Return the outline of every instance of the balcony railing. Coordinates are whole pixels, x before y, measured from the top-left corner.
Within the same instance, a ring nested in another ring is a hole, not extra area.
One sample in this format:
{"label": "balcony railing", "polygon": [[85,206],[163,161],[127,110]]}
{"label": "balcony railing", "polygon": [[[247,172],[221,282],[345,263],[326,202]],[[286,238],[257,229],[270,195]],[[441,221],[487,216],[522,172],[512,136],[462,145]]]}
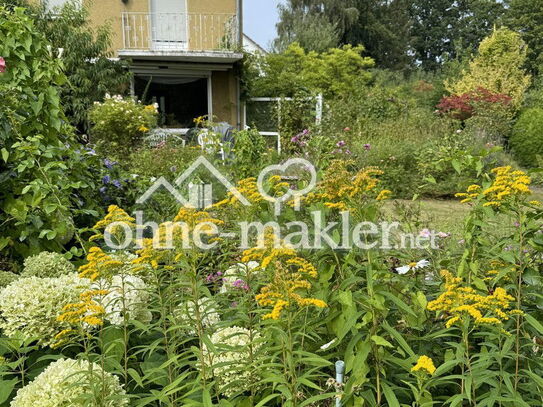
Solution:
{"label": "balcony railing", "polygon": [[238,47],[239,39],[239,30],[238,19],[235,14],[215,14],[181,13],[177,14],[165,13],[131,13],[122,13],[123,36],[124,50],[166,51],[215,51],[234,50]]}

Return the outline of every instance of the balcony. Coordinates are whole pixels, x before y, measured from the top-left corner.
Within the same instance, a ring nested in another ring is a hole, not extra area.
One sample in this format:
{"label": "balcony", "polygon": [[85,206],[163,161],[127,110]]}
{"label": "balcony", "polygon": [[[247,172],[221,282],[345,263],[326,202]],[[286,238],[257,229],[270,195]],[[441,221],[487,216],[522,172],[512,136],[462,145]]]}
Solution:
{"label": "balcony", "polygon": [[141,13],[131,12],[122,14],[122,28],[124,48],[119,55],[134,56],[142,53],[146,55],[154,54],[169,55],[196,54],[212,53],[221,54],[230,54],[239,48],[239,28],[238,19],[235,14],[208,14],[184,13],[180,14],[162,13]]}

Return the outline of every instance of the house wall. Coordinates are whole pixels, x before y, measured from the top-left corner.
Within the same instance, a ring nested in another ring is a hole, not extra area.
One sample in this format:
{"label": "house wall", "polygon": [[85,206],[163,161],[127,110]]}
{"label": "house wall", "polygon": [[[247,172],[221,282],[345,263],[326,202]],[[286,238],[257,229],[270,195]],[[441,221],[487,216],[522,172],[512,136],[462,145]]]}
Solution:
{"label": "house wall", "polygon": [[[227,16],[223,16],[214,22],[209,20],[205,23],[206,31],[202,35],[202,25],[198,26],[200,20],[199,15],[220,14],[236,14],[238,0],[187,0],[187,12],[192,16],[189,25],[189,50],[213,49],[224,34],[224,27]],[[127,0],[125,4],[122,0],[83,0],[83,4],[89,11],[91,24],[96,27],[106,24],[110,25],[112,33],[112,50],[116,57],[117,51],[124,48],[122,20],[122,12],[131,12],[148,13],[150,9],[150,0]],[[220,71],[212,72],[212,90],[213,98],[212,107],[215,120],[224,121],[237,126],[237,81],[232,69],[226,72]],[[149,35],[143,25],[141,36]],[[37,2],[41,0],[30,0]]]}
{"label": "house wall", "polygon": [[221,71],[213,72],[212,77],[212,82],[213,102],[212,104],[213,114],[216,118],[213,120],[225,121],[236,127],[238,123],[237,112],[237,81],[233,71],[230,70],[225,72]]}
{"label": "house wall", "polygon": [[[226,33],[225,27],[231,19],[227,14],[235,15],[237,11],[237,0],[186,0],[189,17],[189,50],[198,50],[215,49],[224,42],[223,39]],[[108,23],[112,30],[112,47],[115,53],[120,49],[124,49],[123,38],[123,31],[121,15],[124,12],[135,12],[146,13],[150,12],[150,0],[129,0],[125,3],[121,0],[84,0],[84,4],[88,8],[93,25],[98,26]],[[142,37],[148,37],[150,27],[145,23],[145,19],[138,19],[135,24]]]}

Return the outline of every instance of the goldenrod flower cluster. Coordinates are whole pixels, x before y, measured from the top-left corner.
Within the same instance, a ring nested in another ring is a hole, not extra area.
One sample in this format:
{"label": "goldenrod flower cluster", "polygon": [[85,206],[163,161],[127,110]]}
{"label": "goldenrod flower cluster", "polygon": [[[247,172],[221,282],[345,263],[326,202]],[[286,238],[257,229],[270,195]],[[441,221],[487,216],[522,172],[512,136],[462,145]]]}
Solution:
{"label": "goldenrod flower cluster", "polygon": [[[475,198],[482,201],[484,207],[493,207],[498,208],[503,204],[513,200],[522,199],[531,194],[529,186],[531,183],[531,179],[525,172],[518,170],[512,170],[511,166],[493,168],[492,172],[495,176],[491,185],[485,189],[481,186],[475,184],[468,187],[466,193],[457,193],[455,197],[463,198],[461,202],[466,203],[472,202]],[[538,201],[531,201],[534,205]]]}
{"label": "goldenrod flower cluster", "polygon": [[80,301],[78,302],[67,304],[62,308],[62,313],[57,317],[57,321],[69,324],[73,327],[64,329],[55,336],[55,342],[52,347],[58,347],[68,342],[71,337],[85,331],[88,328],[103,325],[105,311],[104,307],[97,303],[94,298],[97,296],[108,294],[108,290],[97,290],[91,289],[80,294]]}
{"label": "goldenrod flower cluster", "polygon": [[260,306],[273,306],[271,313],[264,315],[263,319],[280,319],[283,310],[293,305],[301,307],[313,306],[324,309],[327,305],[324,301],[314,298],[303,297],[302,293],[311,289],[312,285],[306,278],[317,278],[317,270],[309,261],[297,256],[296,251],[286,246],[281,242],[277,248],[277,238],[272,234],[267,234],[263,247],[258,247],[246,250],[243,255],[242,262],[258,261],[263,269],[272,268],[272,277],[270,282],[261,289],[260,293],[255,298]]}
{"label": "goldenrod flower cluster", "polygon": [[326,207],[341,210],[349,210],[349,202],[355,202],[359,203],[364,200],[375,199],[379,201],[389,199],[391,195],[391,191],[385,189],[378,192],[379,176],[384,173],[376,167],[370,167],[364,168],[354,174],[347,168],[354,163],[352,161],[334,160],[325,173],[323,180],[318,184],[317,191],[309,194],[305,197],[304,201],[311,203],[321,201]]}
{"label": "goldenrod flower cluster", "polygon": [[479,294],[471,287],[466,287],[462,286],[462,279],[458,277],[454,277],[449,271],[444,270],[440,273],[445,279],[445,290],[436,300],[429,302],[427,308],[432,311],[442,311],[449,315],[446,324],[447,329],[458,322],[464,321],[466,317],[471,319],[477,324],[482,324],[501,325],[504,321],[508,320],[510,316],[519,312],[515,310],[510,310],[510,305],[514,298],[508,294],[504,289],[499,287],[495,289],[493,293],[489,295],[483,295]]}
{"label": "goldenrod flower cluster", "polygon": [[[107,228],[109,233],[113,236],[119,236],[124,233],[124,229],[121,225],[116,223],[121,223],[125,224],[132,229],[136,228],[135,227],[135,219],[127,214],[124,210],[120,208],[116,205],[110,205],[108,208],[108,212],[105,217],[94,225],[93,229],[105,231]],[[104,238],[103,233],[97,233],[88,240],[91,242],[98,239]],[[114,225],[110,227],[113,223]]]}
{"label": "goldenrod flower cluster", "polygon": [[418,358],[416,365],[412,367],[411,372],[424,372],[430,374],[428,375],[433,375],[436,370],[432,359],[427,356],[423,355]]}
{"label": "goldenrod flower cluster", "polygon": [[[252,205],[256,205],[266,201],[258,189],[257,179],[253,177],[239,180],[236,186],[237,191],[247,199]],[[277,175],[274,175],[269,178],[267,182],[269,190],[267,193],[269,196],[280,197],[286,193],[290,187],[289,183],[282,181],[281,177]],[[214,209],[222,208],[226,206],[239,207],[241,206],[240,202],[232,192],[228,192],[227,196],[224,200],[220,201],[213,205]]]}
{"label": "goldenrod flower cluster", "polygon": [[[140,256],[132,262],[138,265],[150,264],[152,268],[157,269],[160,264],[170,267],[172,263],[178,262],[185,254],[185,250],[191,247],[190,239],[195,229],[198,228],[200,233],[205,235],[214,233],[212,225],[220,226],[224,223],[223,221],[212,217],[207,211],[199,211],[193,208],[181,208],[175,217],[173,222],[165,222],[160,224],[155,236],[152,238],[144,239],[140,242],[143,248],[136,253]],[[219,237],[214,237],[211,239],[219,239]]]}
{"label": "goldenrod flower cluster", "polygon": [[93,281],[94,281],[100,277],[109,277],[119,272],[120,268],[124,266],[123,262],[104,252],[101,248],[94,247],[89,250],[87,257],[88,264],[79,267],[79,274],[81,278],[88,278]]}

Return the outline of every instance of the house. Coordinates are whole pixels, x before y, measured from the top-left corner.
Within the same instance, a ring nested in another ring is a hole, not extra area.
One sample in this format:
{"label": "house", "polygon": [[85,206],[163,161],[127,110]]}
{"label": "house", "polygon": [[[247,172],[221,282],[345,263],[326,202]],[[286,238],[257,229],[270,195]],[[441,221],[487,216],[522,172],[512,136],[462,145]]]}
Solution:
{"label": "house", "polygon": [[[162,126],[180,131],[192,126],[194,117],[208,115],[216,121],[225,121],[236,127],[240,127],[242,111],[240,104],[240,83],[235,71],[242,58],[242,0],[81,0],[89,10],[92,23],[97,25],[110,24],[113,34],[112,40],[115,56],[129,61],[130,69],[134,75],[132,90],[135,96],[146,101],[158,103]],[[46,0],[49,7],[61,6],[70,0]]]}
{"label": "house", "polygon": [[267,55],[268,51],[266,50],[259,44],[246,34],[244,32],[242,42],[244,50],[249,53],[254,54]]}

